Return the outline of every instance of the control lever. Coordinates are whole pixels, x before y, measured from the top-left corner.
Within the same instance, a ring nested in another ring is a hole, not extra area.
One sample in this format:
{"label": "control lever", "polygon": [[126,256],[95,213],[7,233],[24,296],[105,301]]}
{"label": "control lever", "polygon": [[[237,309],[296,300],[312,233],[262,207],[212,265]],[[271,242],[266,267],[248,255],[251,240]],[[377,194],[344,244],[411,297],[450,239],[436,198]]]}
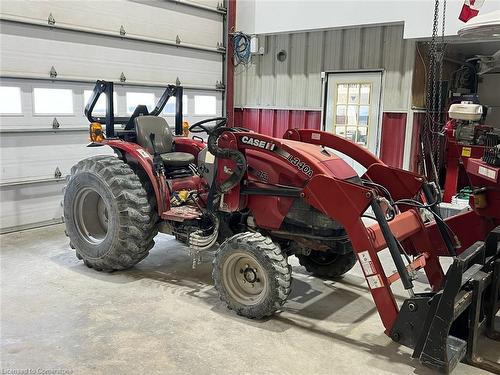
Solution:
{"label": "control lever", "polygon": [[153,167],[157,175],[163,174],[164,172],[164,164],[162,159],[159,153],[157,153],[155,145],[155,133],[150,133],[150,140],[152,145],[153,153]]}

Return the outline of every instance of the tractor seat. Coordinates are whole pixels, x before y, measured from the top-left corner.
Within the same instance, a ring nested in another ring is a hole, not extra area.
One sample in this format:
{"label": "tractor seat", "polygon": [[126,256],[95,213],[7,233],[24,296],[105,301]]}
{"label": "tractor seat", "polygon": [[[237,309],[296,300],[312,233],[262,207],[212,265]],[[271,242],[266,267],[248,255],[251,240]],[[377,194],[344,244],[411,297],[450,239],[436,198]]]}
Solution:
{"label": "tractor seat", "polygon": [[150,135],[155,134],[155,151],[160,154],[166,168],[172,168],[187,167],[189,164],[194,163],[195,158],[193,154],[182,152],[175,152],[174,149],[173,135],[167,122],[164,118],[155,116],[139,116],[134,119],[138,144],[147,150],[152,156],[154,153]]}

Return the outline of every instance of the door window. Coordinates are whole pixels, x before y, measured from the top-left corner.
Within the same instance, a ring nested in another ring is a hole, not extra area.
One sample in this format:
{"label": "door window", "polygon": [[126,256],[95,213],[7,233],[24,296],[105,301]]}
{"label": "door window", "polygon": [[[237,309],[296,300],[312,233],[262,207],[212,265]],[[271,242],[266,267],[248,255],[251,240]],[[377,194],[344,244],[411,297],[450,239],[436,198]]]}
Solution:
{"label": "door window", "polygon": [[368,147],[368,130],[370,123],[370,100],[372,88],[372,84],[364,82],[340,82],[336,84],[336,95],[334,95],[334,132],[335,134],[348,139],[364,147]]}

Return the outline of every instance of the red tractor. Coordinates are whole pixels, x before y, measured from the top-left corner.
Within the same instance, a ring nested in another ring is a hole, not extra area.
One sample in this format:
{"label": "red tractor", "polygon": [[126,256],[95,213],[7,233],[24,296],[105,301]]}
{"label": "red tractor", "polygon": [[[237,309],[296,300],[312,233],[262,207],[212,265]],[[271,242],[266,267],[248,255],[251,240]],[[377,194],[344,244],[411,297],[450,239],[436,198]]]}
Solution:
{"label": "red tractor", "polygon": [[[287,257],[294,254],[309,272],[320,277],[337,277],[349,271],[358,259],[387,333],[393,340],[415,349],[414,355],[427,365],[448,371],[464,357],[470,362],[478,362],[475,352],[476,338],[481,324],[487,325],[490,336],[494,335],[493,319],[499,307],[500,263],[500,170],[474,158],[469,161],[470,173],[478,189],[476,209],[443,221],[439,214],[436,189],[420,175],[387,166],[367,150],[344,139],[322,131],[290,129],[281,139],[261,135],[242,128],[226,127],[224,118],[209,119],[191,125],[190,133],[205,132],[209,139],[173,136],[165,119],[158,116],[171,96],[176,96],[176,135],[182,132],[182,87],[169,85],[151,114],[145,106],[138,106],[130,117],[113,117],[113,82],[98,81],[84,113],[90,122],[91,147],[110,146],[117,156],[98,156],[85,159],[73,167],[64,195],[64,216],[70,243],[87,266],[100,271],[122,270],[133,266],[146,257],[158,231],[171,234],[191,248],[195,263],[199,252],[217,248],[213,263],[213,279],[221,299],[238,314],[251,318],[261,318],[273,314],[284,304],[290,291],[292,272]],[[413,293],[413,278],[419,269],[425,270],[433,293]],[[398,272],[386,276],[378,257],[378,252],[388,248]],[[391,291],[391,285],[400,279],[410,296],[399,308]],[[331,150],[337,150],[351,157],[368,170],[362,177]],[[93,117],[92,110],[103,92],[106,96],[106,117]],[[445,274],[438,260],[440,256],[453,257],[453,264]],[[492,178],[482,178],[478,168],[496,171]],[[366,226],[363,216],[370,216],[377,224]],[[434,219],[430,220],[421,211],[428,211]],[[481,359],[482,366],[496,366]]]}

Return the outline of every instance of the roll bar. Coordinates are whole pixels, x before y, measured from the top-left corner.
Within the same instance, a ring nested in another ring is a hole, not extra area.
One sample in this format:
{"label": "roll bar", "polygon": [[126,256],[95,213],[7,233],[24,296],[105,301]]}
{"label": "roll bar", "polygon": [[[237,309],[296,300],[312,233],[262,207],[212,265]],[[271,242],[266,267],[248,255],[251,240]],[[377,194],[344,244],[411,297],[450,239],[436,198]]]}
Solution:
{"label": "roll bar", "polygon": [[[154,108],[150,113],[145,105],[138,105],[130,117],[114,117],[114,104],[113,100],[114,90],[114,83],[109,81],[97,80],[91,96],[85,108],[84,113],[87,119],[91,122],[97,122],[106,126],[106,138],[115,138],[115,124],[125,124],[124,130],[134,130],[134,119],[139,116],[144,115],[158,116],[160,114],[170,98],[176,97],[175,122],[175,135],[182,135],[183,93],[183,86],[168,85]],[[96,116],[93,115],[93,110],[101,94],[106,94],[106,113],[104,117]]]}

